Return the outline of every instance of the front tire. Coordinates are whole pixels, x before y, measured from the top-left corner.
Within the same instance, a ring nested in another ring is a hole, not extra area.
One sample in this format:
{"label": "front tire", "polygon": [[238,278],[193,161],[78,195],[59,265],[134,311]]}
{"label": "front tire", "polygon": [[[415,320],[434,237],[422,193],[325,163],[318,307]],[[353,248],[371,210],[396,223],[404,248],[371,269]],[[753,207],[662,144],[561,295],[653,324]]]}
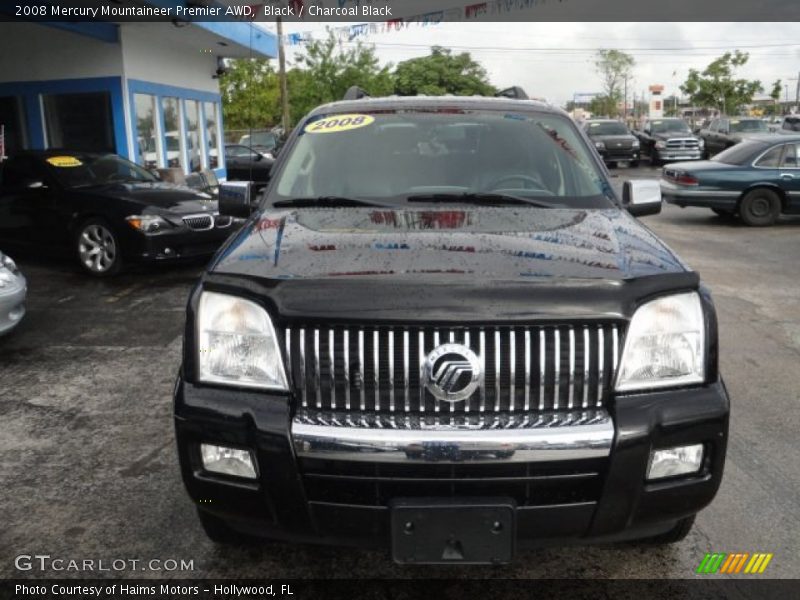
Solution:
{"label": "front tire", "polygon": [[93,218],[84,222],[78,227],[75,239],[75,249],[78,260],[82,268],[88,273],[97,277],[105,277],[117,274],[122,268],[121,250],[118,238],[106,221],[99,218]]}
{"label": "front tire", "polygon": [[739,214],[742,221],[749,226],[760,227],[769,226],[775,223],[781,210],[781,202],[778,194],[771,190],[764,188],[757,188],[745,194],[740,202],[739,209]]}

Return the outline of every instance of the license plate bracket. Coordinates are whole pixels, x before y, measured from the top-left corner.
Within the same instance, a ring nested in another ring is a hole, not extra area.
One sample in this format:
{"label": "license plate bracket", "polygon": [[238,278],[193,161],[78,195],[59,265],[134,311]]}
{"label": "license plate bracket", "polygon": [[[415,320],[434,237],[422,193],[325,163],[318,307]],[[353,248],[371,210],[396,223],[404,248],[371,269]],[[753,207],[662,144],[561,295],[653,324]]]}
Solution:
{"label": "license plate bracket", "polygon": [[391,534],[393,559],[400,564],[501,564],[510,562],[513,557],[516,535],[515,502],[508,498],[477,498],[464,500],[416,499],[396,499],[391,506]]}

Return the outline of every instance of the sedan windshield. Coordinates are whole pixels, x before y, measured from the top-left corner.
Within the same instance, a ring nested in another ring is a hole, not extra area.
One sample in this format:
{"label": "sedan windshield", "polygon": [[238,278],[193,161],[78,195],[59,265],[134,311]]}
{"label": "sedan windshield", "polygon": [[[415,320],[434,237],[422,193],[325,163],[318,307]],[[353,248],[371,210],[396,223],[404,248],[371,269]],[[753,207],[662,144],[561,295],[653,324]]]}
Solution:
{"label": "sedan windshield", "polygon": [[628,135],[629,133],[628,129],[622,123],[616,122],[591,122],[587,124],[587,132],[590,136],[611,135]]}
{"label": "sedan windshield", "polygon": [[763,121],[759,119],[750,119],[746,120],[731,120],[730,125],[730,132],[767,132],[768,130],[767,124]]}
{"label": "sedan windshield", "polygon": [[101,155],[81,154],[72,154],[68,156],[55,156],[45,159],[49,168],[61,185],[70,188],[96,186],[118,183],[148,183],[158,181],[155,177],[146,170],[114,154]]}
{"label": "sedan windshield", "polygon": [[441,110],[384,111],[379,113],[316,116],[304,124],[266,201],[272,204],[299,198],[334,198],[359,200],[387,206],[405,205],[411,199],[414,203],[469,202],[496,205],[505,197],[512,203],[534,206],[596,208],[613,206],[609,185],[573,123],[564,117],[548,113],[508,113],[489,111]]}
{"label": "sedan windshield", "polygon": [[683,121],[679,119],[673,119],[669,120],[657,120],[651,122],[651,133],[664,133],[668,132],[691,133],[689,126]]}

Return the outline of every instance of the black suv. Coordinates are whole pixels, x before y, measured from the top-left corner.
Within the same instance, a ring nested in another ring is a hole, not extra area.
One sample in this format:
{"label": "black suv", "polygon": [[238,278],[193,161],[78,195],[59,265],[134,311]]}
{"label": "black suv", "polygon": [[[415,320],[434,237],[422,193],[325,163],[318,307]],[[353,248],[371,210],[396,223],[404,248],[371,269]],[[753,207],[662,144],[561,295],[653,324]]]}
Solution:
{"label": "black suv", "polygon": [[296,127],[274,167],[272,179],[252,209],[247,182],[229,183],[220,192],[221,211],[250,218],[217,254],[189,299],[183,359],[174,399],[177,444],[184,482],[210,538],[227,542],[242,533],[280,539],[386,548],[399,563],[494,563],[510,561],[517,546],[643,538],[667,543],[685,537],[697,512],[711,502],[721,481],[727,439],[729,400],[717,367],[717,321],[707,288],[669,248],[632,216],[659,212],[661,204],[658,181],[627,181],[620,199],[590,141],[563,111],[540,102],[497,98],[413,97],[342,101],[317,108]]}
{"label": "black suv", "polygon": [[606,164],[615,166],[619,162],[628,162],[631,167],[638,167],[640,156],[640,142],[631,132],[625,124],[619,121],[608,119],[594,119],[584,122],[584,129],[587,134]]}

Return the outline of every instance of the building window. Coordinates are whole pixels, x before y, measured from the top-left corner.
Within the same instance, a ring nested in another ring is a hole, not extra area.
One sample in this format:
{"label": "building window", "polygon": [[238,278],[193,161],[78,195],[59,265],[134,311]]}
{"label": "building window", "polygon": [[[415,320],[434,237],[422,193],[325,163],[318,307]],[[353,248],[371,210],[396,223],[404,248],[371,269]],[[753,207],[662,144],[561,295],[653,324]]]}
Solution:
{"label": "building window", "polygon": [[200,171],[203,167],[202,163],[199,124],[200,117],[199,110],[199,102],[195,100],[185,100],[186,122],[185,142],[189,159],[189,171]]}
{"label": "building window", "polygon": [[47,147],[86,151],[115,152],[115,142],[112,121],[111,102],[109,93],[105,92],[88,93],[52,94],[43,96],[44,101]]}
{"label": "building window", "polygon": [[166,149],[165,166],[172,168],[181,168],[185,170],[184,156],[182,150],[179,103],[177,98],[169,97],[163,97],[162,104],[164,127],[164,134]]}
{"label": "building window", "polygon": [[24,117],[21,103],[17,97],[0,97],[0,130],[3,134],[3,142],[2,153],[0,153],[0,161],[3,156],[7,156],[26,148],[27,146],[25,138]]}
{"label": "building window", "polygon": [[219,124],[217,112],[217,104],[207,101],[204,105],[204,113],[206,134],[207,154],[209,168],[214,169],[220,167],[219,154]]}
{"label": "building window", "polygon": [[137,145],[136,162],[149,169],[153,169],[159,167],[159,151],[160,141],[157,128],[156,109],[156,99],[153,95],[139,94],[134,94],[134,104],[136,119]]}

